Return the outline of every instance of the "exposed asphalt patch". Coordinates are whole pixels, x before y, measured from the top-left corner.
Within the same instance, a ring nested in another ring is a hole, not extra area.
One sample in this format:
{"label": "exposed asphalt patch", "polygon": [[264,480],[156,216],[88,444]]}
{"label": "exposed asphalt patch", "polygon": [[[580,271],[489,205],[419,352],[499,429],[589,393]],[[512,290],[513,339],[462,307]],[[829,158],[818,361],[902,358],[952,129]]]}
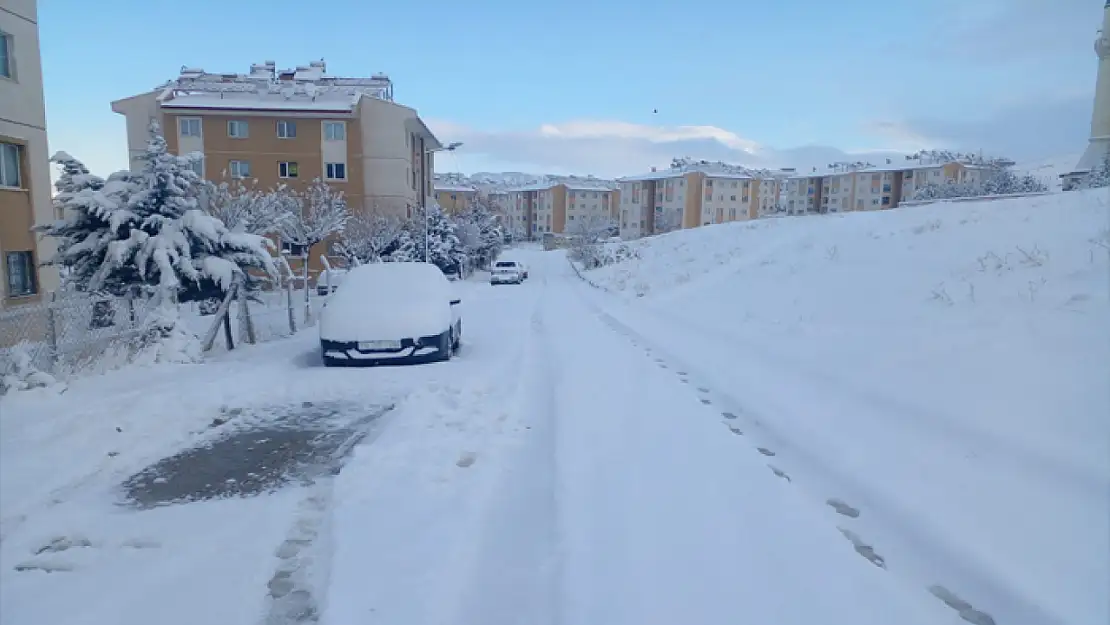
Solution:
{"label": "exposed asphalt patch", "polygon": [[141,508],[219,498],[252,496],[275,490],[290,482],[310,483],[321,475],[338,473],[349,450],[371,431],[374,422],[393,407],[341,402],[303,402],[298,404],[261,408],[237,414],[233,429],[199,445],[163,459],[127,479],[122,485],[127,504]]}

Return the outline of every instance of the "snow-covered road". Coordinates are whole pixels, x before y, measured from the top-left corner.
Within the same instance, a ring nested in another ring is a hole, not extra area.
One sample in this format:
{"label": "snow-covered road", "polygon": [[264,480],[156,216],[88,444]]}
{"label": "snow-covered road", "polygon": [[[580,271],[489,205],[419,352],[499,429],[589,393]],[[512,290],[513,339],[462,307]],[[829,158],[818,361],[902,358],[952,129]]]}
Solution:
{"label": "snow-covered road", "polygon": [[720,409],[643,345],[612,329],[560,252],[526,257],[534,276],[528,284],[499,291],[528,330],[505,338],[520,349],[480,387],[428,389],[419,402],[403,406],[375,445],[361,447],[339,479],[334,520],[334,557],[323,620],[329,625],[361,623],[605,624],[773,622],[778,623],[956,623],[959,617],[919,586],[913,588],[887,573],[866,546],[855,547],[839,530],[835,512],[806,498],[768,467],[766,455],[743,442]]}

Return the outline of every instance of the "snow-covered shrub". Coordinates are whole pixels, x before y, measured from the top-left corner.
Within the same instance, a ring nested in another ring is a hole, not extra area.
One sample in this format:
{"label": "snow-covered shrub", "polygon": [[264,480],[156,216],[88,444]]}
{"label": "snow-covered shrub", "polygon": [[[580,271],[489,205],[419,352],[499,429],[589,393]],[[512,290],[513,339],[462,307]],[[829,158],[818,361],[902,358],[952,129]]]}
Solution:
{"label": "snow-covered shrub", "polygon": [[593,216],[575,222],[569,235],[571,241],[568,255],[572,261],[579,263],[585,269],[591,269],[619,262],[635,256],[633,250],[622,242],[608,240],[612,233],[613,223],[611,219],[599,216]]}
{"label": "snow-covered shrub", "polygon": [[997,165],[986,171],[982,180],[974,182],[961,182],[949,181],[941,183],[931,183],[918,188],[913,196],[913,200],[933,200],[1045,192],[1048,188],[1046,184],[1034,176],[1026,174],[1016,174],[1007,166]]}
{"label": "snow-covered shrub", "polygon": [[466,251],[458,235],[456,224],[440,208],[437,204],[432,203],[422,212],[418,212],[416,218],[406,223],[399,238],[397,247],[389,256],[388,261],[425,261],[425,249],[427,249],[427,261],[436,265],[446,274],[459,274],[463,269],[467,261]]}
{"label": "snow-covered shrub", "polygon": [[59,382],[51,375],[41,371],[34,365],[29,344],[25,340],[7,349],[0,351],[0,396],[10,391],[14,391],[53,386]]}
{"label": "snow-covered shrub", "polygon": [[1088,189],[1110,187],[1110,153],[1107,153],[1097,166],[1079,180],[1079,189]]}
{"label": "snow-covered shrub", "polygon": [[350,215],[336,245],[336,251],[346,258],[349,264],[379,262],[397,247],[404,224],[401,220],[391,216],[364,212],[357,212]]}
{"label": "snow-covered shrub", "polygon": [[216,184],[206,181],[202,181],[199,196],[201,207],[207,213],[221,220],[230,231],[264,235],[275,234],[279,232],[286,221],[291,218],[291,204],[283,197],[289,193],[283,188],[266,192],[253,188],[249,188],[240,180]]}

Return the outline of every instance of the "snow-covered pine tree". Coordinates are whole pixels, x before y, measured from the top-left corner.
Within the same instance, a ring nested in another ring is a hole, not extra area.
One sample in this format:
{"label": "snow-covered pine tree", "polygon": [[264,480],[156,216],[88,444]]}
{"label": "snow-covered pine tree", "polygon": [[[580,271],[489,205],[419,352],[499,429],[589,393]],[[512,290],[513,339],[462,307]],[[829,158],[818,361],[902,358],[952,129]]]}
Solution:
{"label": "snow-covered pine tree", "polygon": [[436,265],[446,274],[460,274],[464,270],[467,258],[466,252],[457,234],[455,225],[449,217],[444,214],[438,204],[433,203],[426,209],[427,229],[428,262]]}
{"label": "snow-covered pine tree", "polygon": [[143,169],[133,178],[125,209],[138,218],[138,223],[126,232],[117,228],[115,240],[109,243],[105,261],[92,277],[91,286],[115,284],[115,291],[130,285],[159,298],[167,312],[172,301],[193,301],[223,296],[235,280],[241,278],[250,282],[252,278],[245,269],[259,269],[271,275],[277,274],[266,238],[257,235],[231,232],[220,220],[199,209],[200,178],[191,168],[191,157],[176,156],[169,152],[159,124],[152,119]]}
{"label": "snow-covered pine tree", "polygon": [[504,232],[499,218],[484,201],[478,201],[471,205],[468,210],[459,215],[458,221],[460,230],[459,235],[464,245],[465,251],[472,260],[479,264],[487,264],[498,256],[504,244]]}
{"label": "snow-covered pine tree", "polygon": [[130,172],[118,172],[105,180],[90,173],[83,163],[65,152],[59,151],[50,160],[62,169],[55,186],[57,192],[52,201],[60,220],[34,228],[37,232],[56,239],[57,253],[44,264],[58,266],[64,279],[63,286],[81,291],[103,290],[121,296],[126,290],[126,280],[93,287],[92,278],[104,264],[109,245],[121,232],[128,233],[130,229],[137,226],[139,219],[135,213],[120,207],[125,203],[130,190],[133,176]]}

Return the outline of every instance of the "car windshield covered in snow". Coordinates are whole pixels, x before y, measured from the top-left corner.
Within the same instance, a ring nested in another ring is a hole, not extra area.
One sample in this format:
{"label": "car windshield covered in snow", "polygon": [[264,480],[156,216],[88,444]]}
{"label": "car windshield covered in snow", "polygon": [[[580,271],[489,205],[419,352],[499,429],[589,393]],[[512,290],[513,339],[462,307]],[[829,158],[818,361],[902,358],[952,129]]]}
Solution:
{"label": "car windshield covered in snow", "polygon": [[498,261],[495,265],[496,268],[514,268],[518,267],[518,263],[514,261]]}

